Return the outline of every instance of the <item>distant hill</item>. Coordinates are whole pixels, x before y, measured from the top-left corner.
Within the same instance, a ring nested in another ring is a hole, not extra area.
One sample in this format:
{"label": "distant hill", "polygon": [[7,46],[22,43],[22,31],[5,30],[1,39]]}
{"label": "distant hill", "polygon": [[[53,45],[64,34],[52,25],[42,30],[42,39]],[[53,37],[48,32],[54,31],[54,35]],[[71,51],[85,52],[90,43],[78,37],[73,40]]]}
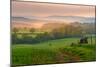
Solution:
{"label": "distant hill", "polygon": [[23,21],[21,22],[28,21],[34,21],[34,22],[38,21],[42,22],[40,21],[45,22],[59,22],[72,23],[76,22],[85,23],[95,23],[95,17],[87,17],[73,16],[55,16],[41,17],[37,17],[33,16],[31,17],[12,17],[12,21]]}
{"label": "distant hill", "polygon": [[43,31],[52,31],[50,30],[55,29],[63,27],[68,24],[62,23],[47,23],[45,24],[41,27],[42,32]]}
{"label": "distant hill", "polygon": [[53,29],[63,27],[65,25],[71,24],[72,25],[77,26],[81,26],[85,31],[90,32],[94,32],[95,34],[95,18],[93,17],[86,17],[72,16],[49,16],[47,17],[40,18],[36,17],[30,17],[32,18],[27,17],[29,18],[23,17],[12,17],[12,28],[16,27],[17,28],[33,28],[38,29],[44,31],[49,31]]}
{"label": "distant hill", "polygon": [[49,23],[57,23],[55,24],[59,23],[63,23],[65,22],[58,21],[52,20],[54,21],[50,20],[46,20],[41,18],[31,17],[31,20],[30,18],[20,17],[12,17],[12,27],[23,28],[25,27],[30,28],[41,28],[44,24]]}
{"label": "distant hill", "polygon": [[59,20],[57,21],[62,20],[71,22],[75,22],[86,23],[95,23],[95,17],[86,17],[74,16],[47,16],[49,17],[45,17],[49,20]]}
{"label": "distant hill", "polygon": [[16,22],[21,21],[19,22],[23,21],[21,22],[28,21],[32,21],[36,19],[32,19],[24,17],[12,17],[12,22]]}

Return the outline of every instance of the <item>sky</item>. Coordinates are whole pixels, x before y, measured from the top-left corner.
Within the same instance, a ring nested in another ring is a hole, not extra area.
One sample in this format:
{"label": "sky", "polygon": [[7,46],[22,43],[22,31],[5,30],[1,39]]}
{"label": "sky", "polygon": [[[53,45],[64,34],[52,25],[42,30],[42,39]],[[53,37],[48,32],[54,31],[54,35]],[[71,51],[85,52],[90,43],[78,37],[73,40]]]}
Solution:
{"label": "sky", "polygon": [[95,6],[89,6],[77,5],[73,5],[65,4],[67,5],[63,4],[57,4],[43,3],[29,2],[24,2],[12,1],[12,16],[16,16],[29,17],[35,16],[36,17],[41,17],[56,16],[74,16],[89,17],[95,17]]}
{"label": "sky", "polygon": [[95,4],[95,0],[17,0],[20,1],[35,1],[46,2],[50,2],[63,3],[68,3],[81,4],[85,4],[94,5]]}

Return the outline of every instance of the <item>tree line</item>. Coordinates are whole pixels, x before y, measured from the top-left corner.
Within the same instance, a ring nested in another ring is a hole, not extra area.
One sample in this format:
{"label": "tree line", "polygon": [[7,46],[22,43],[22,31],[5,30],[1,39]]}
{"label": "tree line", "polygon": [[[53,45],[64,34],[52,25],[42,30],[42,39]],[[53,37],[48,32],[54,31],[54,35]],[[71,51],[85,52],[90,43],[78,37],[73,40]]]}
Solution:
{"label": "tree line", "polygon": [[[72,37],[81,37],[83,35],[88,33],[88,31],[84,30],[80,25],[76,26],[72,25],[65,25],[58,28],[55,28],[48,32],[44,31],[42,32],[44,33],[34,33],[38,31],[37,30],[33,28],[29,29],[28,30],[29,33],[27,33],[23,32],[19,33],[20,29],[16,28],[13,28],[12,31],[12,43],[17,44],[25,44],[23,43],[27,44],[38,43],[45,41],[58,39]],[[23,28],[24,31],[28,29],[27,28]],[[35,37],[31,37],[34,36],[35,35]]]}

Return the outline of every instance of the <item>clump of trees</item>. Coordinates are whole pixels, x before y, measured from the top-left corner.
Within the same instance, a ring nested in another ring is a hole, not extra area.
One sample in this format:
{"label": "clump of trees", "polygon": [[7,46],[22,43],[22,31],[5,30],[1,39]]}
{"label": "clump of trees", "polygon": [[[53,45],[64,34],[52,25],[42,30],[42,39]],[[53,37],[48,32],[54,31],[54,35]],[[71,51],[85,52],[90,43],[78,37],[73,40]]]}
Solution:
{"label": "clump of trees", "polygon": [[[27,44],[28,42],[28,44],[35,43],[39,43],[44,41],[57,39],[71,37],[81,37],[83,33],[83,31],[86,33],[88,33],[86,29],[85,31],[84,28],[80,25],[74,26],[76,25],[68,24],[70,25],[66,25],[59,27],[55,28],[48,32],[44,31],[43,33],[35,33],[38,31],[36,29],[32,28],[27,31],[30,33],[27,33],[23,32],[19,33],[20,29],[16,28],[13,28],[12,33],[12,43],[16,44],[20,44],[23,43],[21,44],[25,43]],[[24,32],[25,30],[27,28],[24,28]],[[36,35],[35,36],[35,37],[32,36]]]}

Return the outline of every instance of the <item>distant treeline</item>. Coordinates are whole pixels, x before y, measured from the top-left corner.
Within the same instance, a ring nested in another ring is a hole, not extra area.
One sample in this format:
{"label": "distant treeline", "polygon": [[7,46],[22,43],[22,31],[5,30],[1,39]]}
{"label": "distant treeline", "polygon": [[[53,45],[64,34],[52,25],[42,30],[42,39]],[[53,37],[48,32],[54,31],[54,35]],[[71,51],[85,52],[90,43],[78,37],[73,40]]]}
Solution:
{"label": "distant treeline", "polygon": [[95,34],[95,28],[93,26],[96,26],[92,24],[92,26],[90,26],[90,24],[71,24],[69,25],[63,25],[56,28],[56,27],[51,29],[50,31],[43,31],[41,30],[40,32],[36,33],[38,31],[36,29],[32,28],[31,29],[23,28],[23,31],[27,31],[25,32],[20,32],[22,33],[18,32],[22,30],[21,28],[21,30],[17,28],[13,28],[12,31],[12,43],[15,44],[25,44],[23,43],[27,44],[38,43],[45,41],[58,39],[72,37],[80,37],[87,34]]}

